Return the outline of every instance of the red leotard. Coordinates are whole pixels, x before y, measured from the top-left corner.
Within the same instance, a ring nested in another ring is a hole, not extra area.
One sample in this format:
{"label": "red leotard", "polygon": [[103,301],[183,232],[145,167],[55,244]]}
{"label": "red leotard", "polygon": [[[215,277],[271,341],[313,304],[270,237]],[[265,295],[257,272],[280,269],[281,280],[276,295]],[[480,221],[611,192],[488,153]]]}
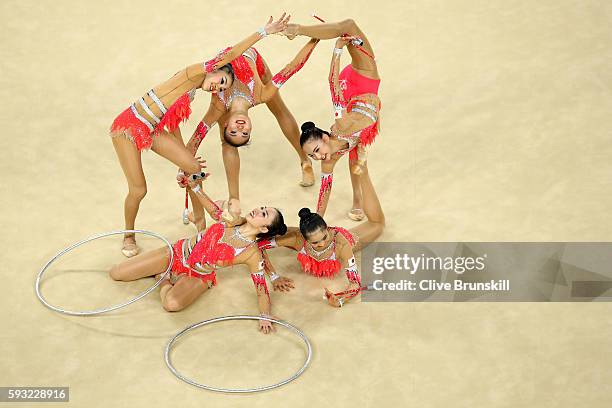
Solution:
{"label": "red leotard", "polygon": [[341,265],[336,256],[336,239],[338,233],[342,234],[347,240],[351,246],[351,247],[355,245],[355,239],[349,231],[340,227],[329,227],[335,233],[332,239],[332,251],[328,259],[318,260],[308,253],[306,247],[307,243],[304,239],[304,243],[297,255],[298,261],[301,265],[304,272],[317,277],[325,277],[330,278],[334,276],[339,272]]}
{"label": "red leotard", "polygon": [[[178,275],[185,274],[193,277],[197,277],[205,281],[210,281],[213,285],[216,284],[216,270],[218,266],[224,266],[231,265],[235,257],[248,247],[236,248],[224,242],[220,242],[224,235],[225,231],[225,223],[219,222],[214,224],[203,233],[198,234],[197,241],[195,245],[190,249],[189,240],[182,239],[178,241],[173,245],[174,259],[171,270]],[[210,270],[202,269],[205,267]]]}
{"label": "red leotard", "polygon": [[355,71],[349,63],[340,73],[339,78],[340,85],[345,101],[349,101],[355,96],[369,93],[378,95],[378,91],[380,83],[380,79],[373,79],[362,75]]}

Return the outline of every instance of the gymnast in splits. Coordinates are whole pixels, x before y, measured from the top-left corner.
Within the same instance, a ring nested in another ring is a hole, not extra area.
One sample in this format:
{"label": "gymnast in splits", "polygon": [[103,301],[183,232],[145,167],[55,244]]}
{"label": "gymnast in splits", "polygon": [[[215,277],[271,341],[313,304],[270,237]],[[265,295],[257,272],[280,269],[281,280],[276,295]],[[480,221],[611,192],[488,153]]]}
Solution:
{"label": "gymnast in splits", "polygon": [[[264,262],[257,244],[257,239],[268,239],[277,235],[285,234],[287,230],[282,214],[278,209],[271,207],[256,208],[233,224],[228,224],[222,221],[222,211],[201,188],[201,184],[191,181],[190,186],[201,204],[216,222],[207,229],[190,238],[178,240],[173,246],[174,257],[169,278],[161,282],[160,293],[162,305],[166,311],[179,311],[190,305],[202,294],[216,284],[216,272],[219,267],[244,264],[248,267],[257,293],[259,311],[261,315],[270,316],[271,304],[264,273]],[[114,280],[129,281],[151,276],[158,278],[168,268],[169,256],[167,248],[161,248],[156,250],[140,254],[125,261],[111,269],[110,275]],[[259,320],[259,329],[266,334],[272,330],[272,325],[269,321]],[[285,279],[273,282],[274,290],[283,290],[289,280]]]}
{"label": "gymnast in splits", "polygon": [[[240,160],[238,148],[248,142],[251,135],[252,125],[248,113],[249,109],[264,102],[275,116],[281,129],[300,157],[302,170],[302,180],[299,185],[306,186],[314,185],[314,175],[310,161],[299,143],[300,133],[297,123],[281,98],[279,89],[286,81],[303,67],[319,41],[312,38],[278,74],[272,76],[269,68],[257,50],[251,47],[242,55],[230,62],[236,79],[230,88],[220,91],[212,98],[207,112],[186,146],[195,157],[199,145],[213,125],[218,122],[221,136],[223,160],[227,178],[229,198],[233,212],[240,213],[239,194],[239,180]],[[189,216],[199,230],[205,227],[204,213],[197,201],[192,198],[194,212]],[[179,171],[179,184],[184,185],[186,179],[183,172]]]}
{"label": "gymnast in splits", "polygon": [[385,217],[366,167],[360,175],[363,195],[364,210],[368,220],[360,225],[349,230],[339,227],[328,227],[322,217],[306,208],[299,210],[300,222],[299,228],[289,228],[288,233],[282,236],[273,238],[260,240],[259,244],[265,263],[265,268],[272,282],[278,281],[283,285],[280,290],[287,291],[294,287],[290,279],[277,274],[267,254],[267,249],[284,246],[298,252],[297,259],[305,273],[321,278],[332,278],[343,268],[348,282],[343,291],[335,292],[325,288],[325,297],[331,306],[340,307],[359,294],[362,289],[361,281],[355,260],[354,253],[373,241],[381,234],[385,226]]}
{"label": "gymnast in splits", "polygon": [[[364,219],[362,186],[360,178],[367,166],[367,146],[373,142],[378,133],[380,102],[378,91],[380,80],[372,47],[366,36],[353,20],[348,19],[341,22],[308,26],[289,24],[284,33],[289,39],[302,35],[320,39],[338,38],[332,57],[329,76],[329,82],[335,113],[335,122],[331,128],[331,133],[318,128],[311,121],[303,124],[300,143],[305,152],[312,158],[321,161],[321,184],[317,206],[317,213],[324,216],[331,192],[334,166],[341,156],[349,152],[349,162],[353,192],[353,205],[347,216],[356,221]],[[341,54],[346,45],[352,62],[339,72]]]}
{"label": "gymnast in splits", "polygon": [[[264,27],[211,60],[189,66],[176,73],[173,77],[153,88],[120,114],[114,121],[110,130],[113,144],[128,183],[128,192],[124,204],[125,230],[134,229],[135,220],[141,201],[146,193],[146,183],[141,161],[141,151],[149,148],[190,174],[198,172],[204,164],[188,152],[180,134],[179,124],[188,119],[191,112],[190,103],[197,89],[214,93],[221,91],[231,86],[234,78],[230,62],[266,35],[279,32],[286,27],[289,17],[284,14],[274,23],[271,18]],[[122,251],[125,256],[130,257],[136,255],[139,251],[133,233],[125,233]]]}

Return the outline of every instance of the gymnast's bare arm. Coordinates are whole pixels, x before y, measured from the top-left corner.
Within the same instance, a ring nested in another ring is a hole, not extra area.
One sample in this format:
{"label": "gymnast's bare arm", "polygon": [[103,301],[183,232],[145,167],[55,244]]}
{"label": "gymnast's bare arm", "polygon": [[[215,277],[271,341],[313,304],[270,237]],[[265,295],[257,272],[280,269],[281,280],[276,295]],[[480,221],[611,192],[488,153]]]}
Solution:
{"label": "gymnast's bare arm", "polygon": [[266,249],[261,249],[261,255],[264,262],[264,266],[265,272],[271,282],[273,286],[274,291],[287,292],[295,288],[294,284],[292,279],[280,275],[276,273],[276,269],[272,264]]}
{"label": "gymnast's bare arm", "polygon": [[297,251],[303,246],[303,239],[298,228],[289,226],[288,231],[285,235],[277,237],[273,239],[262,242],[260,248],[264,263],[266,273],[270,278],[273,284],[274,290],[283,291],[288,291],[295,287],[292,279],[288,278],[276,273],[276,269],[269,258],[267,251],[277,247],[286,247]]}
{"label": "gymnast's bare arm", "polygon": [[186,145],[187,149],[195,156],[199,146],[212,126],[219,121],[225,112],[225,108],[219,99],[213,94],[208,109],[202,120],[194,132],[194,133]]}
{"label": "gymnast's bare arm", "polygon": [[[331,192],[332,185],[331,180],[333,177],[333,172],[335,165],[339,158],[333,155],[330,159],[321,162],[321,183],[317,205],[317,213],[323,217],[327,208]],[[326,178],[330,180],[328,183],[325,182]]]}
{"label": "gymnast's bare arm", "polygon": [[202,206],[209,214],[214,220],[218,222],[222,220],[223,210],[220,206],[215,203],[203,190],[201,184],[199,184],[199,180],[195,181],[191,179],[188,179],[188,187],[195,193],[195,195]]}
{"label": "gymnast's bare arm", "polygon": [[[358,273],[354,262],[354,254],[351,245],[342,234],[338,234],[336,238],[336,254],[341,264],[341,270],[345,271],[347,275],[347,284],[344,290],[339,293],[335,293],[327,288],[325,288],[325,295],[330,305],[336,307],[340,307],[356,296],[361,286],[358,281],[354,277],[354,273]],[[351,272],[349,277],[349,268]]]}
{"label": "gymnast's bare arm", "polygon": [[[235,264],[244,264],[248,267],[254,282],[257,295],[257,301],[260,314],[264,316],[271,317],[271,304],[268,289],[264,277],[264,262],[256,245],[241,253],[236,260]],[[263,320],[259,320],[259,329],[263,334],[268,334],[275,330],[271,322]],[[257,280],[259,276],[262,280]]]}
{"label": "gymnast's bare arm", "polygon": [[[239,56],[258,41],[268,34],[278,33],[285,29],[290,17],[284,13],[276,22],[270,17],[267,23],[261,30],[254,33],[249,36],[207,62],[193,64],[176,73],[173,77],[154,88],[154,91],[165,106],[169,106],[182,95],[191,90],[202,86],[207,73],[212,72],[220,68]],[[213,91],[216,89],[203,89],[206,91]]]}
{"label": "gymnast's bare arm", "polygon": [[251,60],[249,63],[254,73],[255,84],[254,93],[256,103],[264,103],[270,101],[284,83],[302,68],[309,58],[319,41],[318,39],[311,39],[285,67],[278,73],[273,76],[270,82],[263,84],[257,72],[255,65]]}

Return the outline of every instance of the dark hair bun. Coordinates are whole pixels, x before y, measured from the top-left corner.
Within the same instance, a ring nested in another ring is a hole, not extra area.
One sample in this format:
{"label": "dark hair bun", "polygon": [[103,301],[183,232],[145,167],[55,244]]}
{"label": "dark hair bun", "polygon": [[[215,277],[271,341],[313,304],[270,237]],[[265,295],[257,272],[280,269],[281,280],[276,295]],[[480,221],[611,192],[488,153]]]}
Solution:
{"label": "dark hair bun", "polygon": [[287,228],[286,224],[282,224],[279,228],[278,234],[276,235],[285,235],[287,232]]}
{"label": "dark hair bun", "polygon": [[310,209],[308,208],[303,208],[299,210],[298,215],[300,218],[301,219],[307,217],[311,214],[312,214]]}
{"label": "dark hair bun", "polygon": [[304,132],[309,131],[307,130],[313,129],[316,127],[314,123],[310,121],[306,122],[304,122],[301,126],[301,131]]}

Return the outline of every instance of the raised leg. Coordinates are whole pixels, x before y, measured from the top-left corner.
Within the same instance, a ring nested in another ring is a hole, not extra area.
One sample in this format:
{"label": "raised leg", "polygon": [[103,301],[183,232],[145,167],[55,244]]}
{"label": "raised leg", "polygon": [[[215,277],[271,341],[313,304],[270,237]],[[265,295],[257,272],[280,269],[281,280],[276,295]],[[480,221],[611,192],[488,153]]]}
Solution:
{"label": "raised leg", "polygon": [[[146,194],[147,188],[141,160],[141,154],[133,143],[129,140],[121,135],[117,135],[111,139],[128,184],[128,193],[124,202],[124,213],[125,229],[130,230],[135,228],[135,221],[139,208],[140,203]],[[136,244],[135,237],[133,233],[125,233],[122,252],[127,257],[135,256],[140,251]]]}
{"label": "raised leg", "polygon": [[360,181],[363,197],[363,208],[368,220],[364,223],[350,230],[350,231],[358,236],[359,240],[353,251],[359,250],[379,237],[383,231],[385,226],[385,217],[374,187],[369,176],[367,165],[360,176]]}
{"label": "raised leg", "polygon": [[[181,140],[174,135],[166,132],[162,132],[154,138],[152,150],[173,163],[188,174],[192,174],[201,171],[201,166],[194,156],[190,153]],[[198,204],[193,205],[194,212],[197,222],[196,226],[205,227],[205,222],[203,218],[203,208]],[[192,194],[190,195],[192,204],[197,201]]]}
{"label": "raised leg", "polygon": [[[297,26],[297,35],[302,35],[323,40],[328,39],[336,38],[346,34],[358,37],[363,40],[362,48],[374,58],[374,52],[372,47],[364,32],[360,28],[353,19],[347,19],[342,21],[333,23],[326,23],[306,26],[302,25]],[[373,58],[361,52],[353,46],[347,46],[352,59],[351,64],[356,71],[361,74],[374,79],[379,79],[376,62]]]}
{"label": "raised leg", "polygon": [[163,132],[154,137],[153,141],[152,150],[173,163],[188,174],[192,174],[200,171],[201,167],[197,160],[175,136],[167,132]]}
{"label": "raised leg", "polygon": [[[192,204],[192,211],[190,215],[190,220],[196,227],[198,231],[203,231],[206,227],[206,222],[204,214],[204,209],[199,201],[193,192],[189,191],[189,197]],[[176,140],[181,146],[186,147],[179,128],[178,127],[172,134]],[[186,171],[185,168],[181,170]]]}

